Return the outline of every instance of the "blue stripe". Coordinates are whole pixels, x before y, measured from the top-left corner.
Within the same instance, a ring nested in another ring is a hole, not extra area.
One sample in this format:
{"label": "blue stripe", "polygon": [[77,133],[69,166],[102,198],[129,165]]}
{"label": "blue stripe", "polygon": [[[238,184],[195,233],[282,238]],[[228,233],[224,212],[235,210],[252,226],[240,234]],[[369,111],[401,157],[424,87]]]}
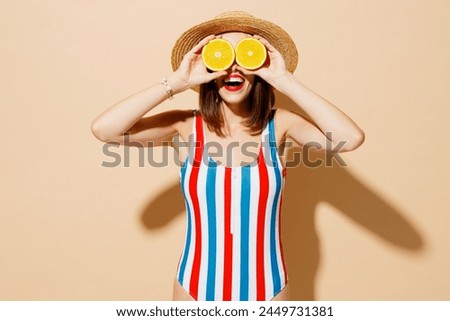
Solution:
{"label": "blue stripe", "polygon": [[274,118],[272,117],[269,122],[269,137],[270,151],[272,163],[272,167],[274,171],[276,179],[276,186],[275,190],[274,201],[272,205],[271,217],[270,222],[270,246],[272,274],[274,295],[276,295],[281,289],[281,282],[280,277],[279,268],[276,255],[277,251],[276,244],[276,225],[275,225],[277,213],[276,214],[277,207],[279,200],[279,196],[281,189],[281,175],[280,171],[278,167],[277,156],[277,151],[275,135],[274,128]]}
{"label": "blue stripe", "polygon": [[185,188],[185,182],[187,163],[186,161],[181,169],[181,184],[182,190],[185,200],[185,202],[187,210],[187,229],[186,242],[183,254],[183,257],[180,265],[178,279],[180,284],[183,285],[185,269],[188,256],[189,247],[190,247],[192,223],[190,208],[190,207],[187,200]]}
{"label": "blue stripe", "polygon": [[251,166],[244,166],[241,170],[241,239],[241,246],[240,250],[241,254],[240,277],[240,301],[248,301],[249,293],[249,227],[250,205],[250,195],[251,179],[250,175],[251,171]]}
{"label": "blue stripe", "polygon": [[217,238],[216,231],[216,178],[217,164],[211,160],[208,167],[206,182],[206,197],[208,221],[208,262],[206,292],[206,301],[214,301],[215,297],[216,259],[216,240]]}

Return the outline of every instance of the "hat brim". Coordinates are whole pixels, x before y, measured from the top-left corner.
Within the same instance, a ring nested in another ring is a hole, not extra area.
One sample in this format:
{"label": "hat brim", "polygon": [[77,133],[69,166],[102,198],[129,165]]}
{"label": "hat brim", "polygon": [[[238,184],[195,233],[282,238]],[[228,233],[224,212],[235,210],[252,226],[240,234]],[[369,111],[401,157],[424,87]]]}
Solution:
{"label": "hat brim", "polygon": [[[197,25],[191,28],[182,34],[176,42],[172,50],[171,64],[174,71],[178,69],[185,54],[189,51],[204,38],[210,35],[215,35],[228,32],[241,32],[253,35],[258,35],[268,40],[281,54],[285,60],[286,68],[289,72],[294,72],[297,66],[298,60],[298,52],[295,44],[287,32],[277,25],[271,22],[248,15],[228,15],[230,16],[220,17],[214,19]],[[191,89],[199,91],[198,86]]]}

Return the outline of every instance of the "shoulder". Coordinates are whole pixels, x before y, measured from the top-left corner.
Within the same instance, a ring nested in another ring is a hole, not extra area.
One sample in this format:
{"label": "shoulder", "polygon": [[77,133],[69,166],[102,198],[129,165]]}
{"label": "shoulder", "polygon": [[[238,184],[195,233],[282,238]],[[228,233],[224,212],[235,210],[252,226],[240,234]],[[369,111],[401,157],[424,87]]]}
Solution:
{"label": "shoulder", "polygon": [[290,128],[295,127],[309,121],[306,118],[298,113],[290,111],[286,109],[281,108],[277,108],[275,109],[274,110],[274,121],[278,130],[284,133],[288,132]]}
{"label": "shoulder", "polygon": [[287,110],[281,108],[277,108],[274,117],[275,129],[277,137],[284,139],[282,141],[286,140],[288,137],[293,139],[298,143],[306,141],[312,139],[308,136],[311,131],[316,131],[316,126],[311,122],[307,116],[300,114],[301,110],[299,112]]}
{"label": "shoulder", "polygon": [[306,119],[299,113],[295,112],[282,108],[275,108],[277,109],[273,109],[275,113],[274,112],[275,116],[274,115],[275,120],[287,121],[291,119]]}

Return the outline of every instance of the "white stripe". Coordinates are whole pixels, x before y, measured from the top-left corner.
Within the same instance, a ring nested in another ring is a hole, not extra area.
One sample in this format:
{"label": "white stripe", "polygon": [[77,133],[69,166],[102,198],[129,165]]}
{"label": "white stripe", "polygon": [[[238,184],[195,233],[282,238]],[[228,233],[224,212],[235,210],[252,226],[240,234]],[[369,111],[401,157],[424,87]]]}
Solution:
{"label": "white stripe", "polygon": [[280,216],[280,202],[281,196],[283,191],[281,191],[277,206],[277,214],[275,227],[276,231],[276,237],[277,259],[277,263],[279,267],[280,278],[281,284],[281,288],[283,288],[286,282],[286,275],[284,274],[283,263],[281,254],[280,232],[279,234],[280,221],[281,217]]}
{"label": "white stripe", "polygon": [[195,117],[193,117],[192,122],[192,129],[191,134],[188,139],[189,149],[185,164],[186,168],[184,180],[184,186],[181,186],[184,190],[186,197],[187,206],[186,211],[186,215],[190,215],[188,214],[188,207],[190,211],[191,227],[191,237],[189,241],[190,245],[186,253],[182,253],[187,257],[185,269],[183,277],[183,286],[188,293],[189,291],[189,286],[192,267],[193,255],[194,244],[195,238],[195,226],[193,218],[194,218],[193,213],[192,198],[189,192],[189,185],[190,177],[192,169],[190,156],[194,154],[194,145],[196,138],[195,121]]}
{"label": "white stripe", "polygon": [[[199,206],[201,219],[201,251],[200,268],[198,290],[198,300],[201,301],[206,299],[206,285],[208,269],[208,254],[209,250],[208,245],[208,223],[206,195],[206,189],[204,188],[204,184],[197,184],[197,190],[199,202]],[[206,179],[208,167],[201,164],[199,170],[198,177],[198,181],[206,183]]]}
{"label": "white stripe", "polygon": [[218,165],[216,173],[216,228],[217,245],[216,254],[216,273],[215,296],[215,300],[222,300],[223,298],[224,256],[224,228],[225,224],[224,219],[224,182],[225,172],[224,167]]}
{"label": "white stripe", "polygon": [[[267,125],[263,131],[262,134],[262,149],[264,157],[265,165],[270,164],[270,146],[269,141],[270,143],[269,130],[269,125]],[[258,186],[260,183],[259,181],[259,183]]]}
{"label": "white stripe", "polygon": [[283,227],[281,213],[282,208],[281,199],[284,193],[284,184],[285,180],[282,176],[282,188],[278,202],[277,211],[278,215],[277,216],[277,225],[276,227],[278,235],[277,236],[277,240],[278,258],[279,266],[281,267],[282,283],[282,288],[287,282],[287,270],[285,275],[284,271],[283,266],[283,261],[281,249],[282,249],[282,244],[281,237],[283,232],[281,230],[281,235],[280,232],[280,223],[282,229]]}
{"label": "white stripe", "polygon": [[241,211],[241,179],[242,181],[241,168],[237,167],[232,169],[232,212],[231,214],[232,218],[233,244],[232,279],[232,301],[239,301],[240,291],[240,277],[241,255],[240,249],[241,243],[240,219]]}
{"label": "white stripe", "polygon": [[250,206],[249,229],[249,300],[256,300],[256,234],[257,222],[258,206],[260,186],[259,174],[257,166],[252,166],[250,175],[251,177],[251,189]]}
{"label": "white stripe", "polygon": [[191,224],[191,233],[190,244],[187,253],[186,252],[187,257],[185,271],[183,278],[183,286],[189,293],[189,287],[192,269],[193,258],[195,245],[195,232],[196,234],[194,215],[193,211],[192,198],[189,191],[189,185],[190,177],[192,170],[192,166],[188,163],[185,174],[184,189],[187,197],[187,201],[189,208],[190,212]]}

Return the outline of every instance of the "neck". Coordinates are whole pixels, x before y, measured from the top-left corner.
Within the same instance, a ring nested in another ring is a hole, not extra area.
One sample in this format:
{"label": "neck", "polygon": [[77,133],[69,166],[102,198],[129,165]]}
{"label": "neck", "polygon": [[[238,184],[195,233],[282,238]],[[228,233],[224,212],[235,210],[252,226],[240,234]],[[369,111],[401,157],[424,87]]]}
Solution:
{"label": "neck", "polygon": [[246,103],[234,104],[228,104],[222,101],[222,114],[224,122],[224,134],[228,135],[235,129],[241,126],[242,122],[249,116],[249,112]]}

